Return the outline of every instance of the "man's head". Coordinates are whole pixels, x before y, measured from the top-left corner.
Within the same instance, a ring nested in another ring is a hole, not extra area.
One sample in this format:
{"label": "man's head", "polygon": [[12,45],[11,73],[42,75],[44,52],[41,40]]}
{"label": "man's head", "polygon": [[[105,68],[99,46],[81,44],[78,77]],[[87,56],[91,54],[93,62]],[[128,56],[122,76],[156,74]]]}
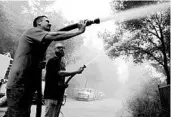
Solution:
{"label": "man's head", "polygon": [[57,43],[54,48],[56,56],[61,57],[65,56],[64,55],[64,51],[65,47],[60,43]]}
{"label": "man's head", "polygon": [[46,31],[50,31],[51,27],[51,25],[49,21],[47,16],[39,16],[35,18],[33,22],[33,26],[36,27],[40,28]]}

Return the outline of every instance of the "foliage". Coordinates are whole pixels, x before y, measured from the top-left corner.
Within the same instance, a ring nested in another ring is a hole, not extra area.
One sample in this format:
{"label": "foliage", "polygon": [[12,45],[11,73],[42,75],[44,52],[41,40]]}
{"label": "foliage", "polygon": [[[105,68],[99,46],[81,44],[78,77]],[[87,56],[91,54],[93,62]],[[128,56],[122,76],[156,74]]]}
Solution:
{"label": "foliage", "polygon": [[[167,82],[170,83],[170,8],[165,11],[162,11],[152,15],[149,15],[140,19],[126,20],[128,21],[120,22],[118,25],[118,29],[116,33],[114,34],[107,34],[111,35],[107,37],[105,35],[106,33],[102,34],[101,34],[107,46],[107,50],[109,49],[108,53],[110,57],[114,58],[122,55],[131,56],[134,58],[134,62],[137,63],[141,63],[145,61],[148,61],[154,64],[158,64],[157,68],[164,69],[159,71],[164,71],[164,73],[167,78]],[[155,3],[160,1],[124,1],[120,0],[119,3],[118,7],[115,8],[120,11],[122,10],[123,12],[128,9],[141,6],[147,4]]]}
{"label": "foliage", "polygon": [[157,79],[154,79],[148,82],[149,83],[144,84],[143,88],[144,89],[135,96],[131,98],[128,102],[129,107],[127,107],[131,110],[132,114],[133,117],[168,117],[169,115],[169,111],[165,109],[161,106],[160,99],[160,97],[157,85],[159,84],[159,80],[158,82]]}
{"label": "foliage", "polygon": [[[6,3],[2,1],[0,1],[1,5],[0,3],[0,28],[1,26],[0,33],[0,53],[3,54],[7,52],[10,52],[13,58],[15,52],[16,46],[17,48],[17,43],[16,39],[18,38],[19,34],[16,30],[18,29],[15,28],[16,24],[15,17],[14,17],[9,14],[9,10],[10,9],[6,8]],[[12,16],[9,18],[7,17]]]}

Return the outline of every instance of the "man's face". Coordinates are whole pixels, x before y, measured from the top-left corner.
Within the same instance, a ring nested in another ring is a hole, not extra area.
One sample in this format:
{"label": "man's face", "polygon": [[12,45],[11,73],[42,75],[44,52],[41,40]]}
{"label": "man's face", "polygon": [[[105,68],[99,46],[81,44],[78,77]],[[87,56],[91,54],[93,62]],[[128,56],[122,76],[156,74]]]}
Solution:
{"label": "man's face", "polygon": [[41,23],[40,21],[40,26],[46,31],[50,31],[51,29],[51,25],[48,19],[49,18],[43,17]]}
{"label": "man's face", "polygon": [[56,56],[61,57],[65,56],[64,55],[64,48],[65,50],[64,46],[57,46],[59,47],[55,47],[55,52]]}

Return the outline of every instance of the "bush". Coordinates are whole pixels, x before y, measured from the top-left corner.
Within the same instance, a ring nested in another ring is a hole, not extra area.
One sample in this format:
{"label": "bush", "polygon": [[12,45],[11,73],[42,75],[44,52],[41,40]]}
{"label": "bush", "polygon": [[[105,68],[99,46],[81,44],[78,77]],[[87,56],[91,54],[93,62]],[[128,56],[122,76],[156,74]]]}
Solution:
{"label": "bush", "polygon": [[130,99],[128,102],[129,109],[131,110],[132,114],[133,117],[169,117],[170,113],[170,111],[165,109],[161,106],[160,97],[158,89],[159,80],[158,82],[156,79],[154,79],[152,80],[147,83],[143,85],[143,90],[141,92],[137,93],[137,95]]}

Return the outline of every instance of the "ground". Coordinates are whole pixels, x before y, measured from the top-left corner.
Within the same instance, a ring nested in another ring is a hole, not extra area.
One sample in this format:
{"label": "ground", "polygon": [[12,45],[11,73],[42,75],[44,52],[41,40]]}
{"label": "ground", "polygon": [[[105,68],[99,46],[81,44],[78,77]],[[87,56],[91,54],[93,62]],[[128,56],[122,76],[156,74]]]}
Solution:
{"label": "ground", "polygon": [[[70,99],[67,99],[66,105],[62,106],[62,113],[65,115],[60,117],[118,117],[117,115],[122,105],[122,102],[120,100],[112,99],[106,99],[95,101],[86,102],[82,101],[78,101]],[[37,106],[33,105],[31,111],[31,117],[35,117],[36,107]],[[2,117],[4,113],[6,110],[6,108],[0,108],[0,117]],[[42,117],[44,117],[45,106],[42,106]]]}

